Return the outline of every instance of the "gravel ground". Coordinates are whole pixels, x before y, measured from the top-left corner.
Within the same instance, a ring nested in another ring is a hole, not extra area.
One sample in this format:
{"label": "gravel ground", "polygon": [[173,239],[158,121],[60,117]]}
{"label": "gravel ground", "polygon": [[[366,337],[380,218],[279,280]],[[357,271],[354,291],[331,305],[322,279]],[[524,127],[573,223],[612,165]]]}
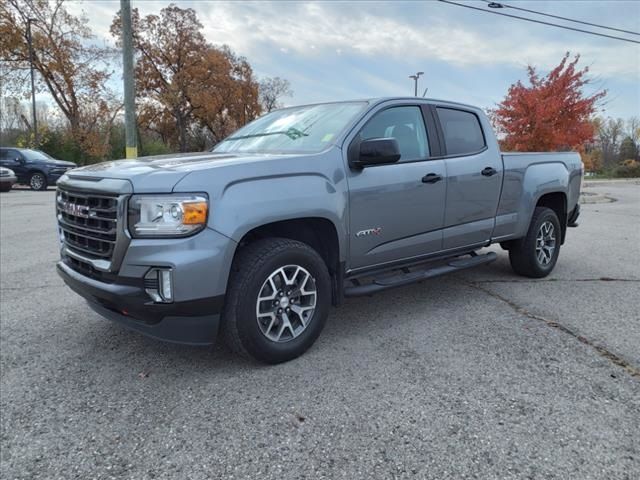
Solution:
{"label": "gravel ground", "polygon": [[361,479],[380,478],[480,478],[635,479],[640,477],[640,277],[640,185],[635,181],[587,184],[586,191],[617,199],[613,202],[584,204],[580,228],[571,229],[554,274],[537,282],[512,275],[506,253],[498,249],[499,259],[491,265],[365,298],[351,299],[333,312],[318,343],[300,359],[270,368],[236,358],[223,347],[201,348],[163,344],[132,333],[97,316],[54,273],[57,251],[52,192],[14,191],[0,195],[0,346],[1,442],[0,477],[8,479],[133,478]]}

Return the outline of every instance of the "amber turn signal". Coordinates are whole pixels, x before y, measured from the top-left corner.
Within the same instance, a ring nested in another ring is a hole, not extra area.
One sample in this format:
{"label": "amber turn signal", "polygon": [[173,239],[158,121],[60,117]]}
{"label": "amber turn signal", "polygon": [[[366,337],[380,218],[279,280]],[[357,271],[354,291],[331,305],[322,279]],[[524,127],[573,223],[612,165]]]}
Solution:
{"label": "amber turn signal", "polygon": [[194,202],[190,203],[183,203],[183,224],[192,225],[205,224],[207,216],[207,211],[208,207],[206,202]]}

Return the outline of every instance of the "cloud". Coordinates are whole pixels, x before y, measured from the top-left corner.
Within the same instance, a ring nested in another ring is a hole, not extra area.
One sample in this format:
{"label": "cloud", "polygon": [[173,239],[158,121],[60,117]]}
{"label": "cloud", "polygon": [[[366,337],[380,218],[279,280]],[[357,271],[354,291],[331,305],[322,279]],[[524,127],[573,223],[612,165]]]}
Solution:
{"label": "cloud", "polygon": [[[462,67],[505,65],[521,67],[529,63],[545,69],[555,66],[565,51],[578,52],[598,75],[640,78],[640,46],[578,34],[477,13],[470,13],[436,2],[396,2],[385,6],[368,2],[336,2],[314,3],[280,2],[219,2],[181,1],[179,6],[193,8],[201,19],[206,37],[214,43],[227,44],[240,54],[250,58],[261,56],[270,50],[303,55],[358,55],[368,57],[410,58],[417,60],[436,60]],[[70,2],[67,8],[74,14],[85,12],[95,33],[111,41],[109,26],[120,5],[113,1],[93,1],[88,3]],[[133,4],[143,14],[156,13],[167,4],[161,1],[144,1]],[[585,14],[585,4],[581,4],[580,13]]]}
{"label": "cloud", "polygon": [[[428,85],[430,95],[488,106],[501,99],[510,83],[524,76],[524,67],[529,63],[544,71],[556,66],[566,51],[582,55],[581,65],[589,65],[594,79],[611,91],[609,109],[612,114],[625,116],[637,113],[640,96],[640,46],[524,22],[454,7],[438,2],[265,2],[217,2],[180,0],[177,4],[182,8],[193,8],[200,18],[205,36],[214,44],[227,44],[238,54],[246,57],[260,76],[281,76],[290,80],[295,92],[293,103],[384,95],[409,94],[413,89],[407,78],[409,72],[423,69],[429,73],[420,85],[421,90]],[[576,2],[522,2],[522,6],[560,15],[608,24],[636,31],[640,30],[640,2]],[[95,0],[82,3],[70,2],[68,8],[73,13],[86,12],[90,26],[97,35],[113,43],[108,28],[119,7],[119,2]],[[134,0],[133,5],[143,14],[158,13],[169,1]]]}
{"label": "cloud", "polygon": [[[378,13],[370,13],[368,8],[351,7],[344,3],[287,4],[252,3],[234,3],[194,4],[203,18],[207,37],[217,43],[226,43],[247,56],[260,55],[272,45],[300,55],[312,53],[318,55],[327,52],[375,57],[412,58],[418,60],[432,59],[463,67],[499,65],[521,66],[531,63],[545,69],[556,65],[565,51],[580,52],[585,60],[600,74],[609,76],[618,75],[639,77],[639,46],[611,41],[594,40],[572,32],[550,32],[549,27],[537,26],[525,27],[520,23],[499,19],[488,29],[486,23],[464,21],[456,14],[457,10],[443,9],[440,3],[401,4],[394,9],[386,9]],[[403,8],[417,9],[419,21],[401,18],[399,14]]]}

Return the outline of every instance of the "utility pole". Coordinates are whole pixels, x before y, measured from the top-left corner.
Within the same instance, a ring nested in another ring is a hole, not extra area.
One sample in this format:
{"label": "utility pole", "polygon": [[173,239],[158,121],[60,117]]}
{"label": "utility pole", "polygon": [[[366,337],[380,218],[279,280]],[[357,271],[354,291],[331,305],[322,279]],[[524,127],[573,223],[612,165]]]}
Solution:
{"label": "utility pole", "polygon": [[418,88],[418,80],[420,76],[424,74],[424,72],[418,72],[414,75],[410,75],[409,78],[412,78],[414,81],[414,96],[416,96],[417,98]]}
{"label": "utility pole", "polygon": [[125,108],[125,126],[126,148],[126,159],[132,159],[138,156],[137,149],[136,126],[135,97],[134,71],[133,58],[133,47],[130,0],[120,0],[121,8],[122,34],[123,58],[124,104]]}
{"label": "utility pole", "polygon": [[29,50],[30,66],[31,87],[32,105],[32,125],[34,137],[35,148],[37,149],[39,146],[39,139],[37,127],[36,104],[35,91],[34,68],[34,57],[32,39],[31,25],[33,22],[37,22],[37,20],[30,17],[27,21],[27,33]]}

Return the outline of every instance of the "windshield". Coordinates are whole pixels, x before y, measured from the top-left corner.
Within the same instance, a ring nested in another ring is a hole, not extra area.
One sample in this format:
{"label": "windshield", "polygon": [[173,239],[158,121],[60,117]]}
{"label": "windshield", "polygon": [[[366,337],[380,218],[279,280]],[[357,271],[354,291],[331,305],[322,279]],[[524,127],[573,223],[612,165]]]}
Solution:
{"label": "windshield", "polygon": [[23,149],[25,150],[21,150],[22,155],[27,159],[30,160],[51,160],[52,158],[47,155],[43,152],[29,149]]}
{"label": "windshield", "polygon": [[243,127],[215,147],[213,152],[231,152],[290,153],[312,153],[322,151],[343,131],[356,115],[366,107],[366,102],[354,102],[352,103],[337,103],[288,108],[267,114]]}

